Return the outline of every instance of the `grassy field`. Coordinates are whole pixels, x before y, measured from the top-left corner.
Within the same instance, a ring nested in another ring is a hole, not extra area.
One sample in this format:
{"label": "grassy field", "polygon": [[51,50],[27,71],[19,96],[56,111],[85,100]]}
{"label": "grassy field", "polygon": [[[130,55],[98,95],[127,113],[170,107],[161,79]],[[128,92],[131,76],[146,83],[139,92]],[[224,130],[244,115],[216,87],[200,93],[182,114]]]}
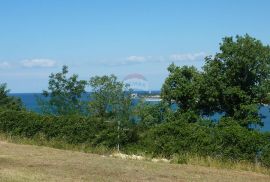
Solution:
{"label": "grassy field", "polygon": [[216,181],[232,181],[241,182],[266,181],[270,181],[270,176],[252,172],[220,169],[190,165],[186,165],[172,164],[160,162],[156,163],[148,161],[122,159],[99,155],[65,150],[54,149],[46,147],[27,145],[22,145],[10,143],[4,141],[0,141],[0,181],[85,181]]}

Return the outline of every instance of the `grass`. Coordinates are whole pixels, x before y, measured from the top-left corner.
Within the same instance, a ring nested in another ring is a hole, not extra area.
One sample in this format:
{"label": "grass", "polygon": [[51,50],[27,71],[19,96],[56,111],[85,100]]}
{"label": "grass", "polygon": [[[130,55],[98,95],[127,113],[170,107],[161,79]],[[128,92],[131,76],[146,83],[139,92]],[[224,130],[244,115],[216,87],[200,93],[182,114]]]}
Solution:
{"label": "grass", "polygon": [[[96,150],[90,149],[84,146],[75,146],[62,143],[58,141],[43,141],[39,140],[39,144],[57,147],[61,147],[73,150],[62,150],[39,146],[31,145],[21,145],[9,143],[11,141],[19,143],[37,144],[37,141],[18,137],[8,137],[1,134],[0,141],[0,181],[77,181],[211,181],[234,181],[239,182],[243,181],[247,182],[252,181],[270,181],[270,177],[267,169],[257,166],[258,170],[247,163],[236,163],[229,167],[232,163],[226,163],[210,158],[203,158],[192,156],[187,156],[186,164],[173,164],[161,162],[156,163],[146,160],[130,160],[110,157],[109,155],[100,155],[88,153],[93,151],[101,154],[103,150],[107,154],[113,152],[106,149],[100,149]],[[175,155],[173,162],[183,162],[183,160],[176,160],[180,157]],[[256,170],[261,173],[250,172]],[[240,169],[249,170],[251,171],[244,171]]]}
{"label": "grass", "polygon": [[24,144],[41,146],[45,146],[58,149],[63,149],[67,150],[78,151],[88,153],[92,153],[104,155],[110,154],[114,152],[115,152],[115,150],[100,146],[101,147],[91,147],[84,144],[70,144],[61,140],[54,139],[50,140],[44,139],[46,138],[41,135],[38,135],[33,138],[30,139],[30,138],[18,136],[13,136],[8,134],[2,133],[0,133],[0,140],[5,141],[12,142],[10,143]]}
{"label": "grass", "polygon": [[0,144],[0,181],[69,181],[210,181],[234,181],[238,182],[261,181],[270,181],[270,176],[252,172],[211,168],[192,165],[185,165],[162,163],[163,162],[156,163],[148,161],[130,160],[119,159],[105,156],[74,151],[55,149],[46,147],[27,145],[20,145],[1,141]]}
{"label": "grass", "polygon": [[270,175],[270,169],[262,166],[259,164],[256,165],[256,164],[248,162],[249,161],[237,161],[237,162],[225,160],[218,159],[210,157],[204,157],[193,155],[181,156],[177,155],[172,159],[174,163],[184,164],[197,165],[202,166],[215,168],[222,169],[239,170],[248,171]]}

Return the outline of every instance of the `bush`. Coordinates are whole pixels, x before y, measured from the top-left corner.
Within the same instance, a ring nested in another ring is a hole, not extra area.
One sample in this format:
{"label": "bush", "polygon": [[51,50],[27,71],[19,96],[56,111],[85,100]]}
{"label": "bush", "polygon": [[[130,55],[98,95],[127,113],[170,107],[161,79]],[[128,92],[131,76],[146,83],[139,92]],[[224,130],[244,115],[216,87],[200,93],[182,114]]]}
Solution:
{"label": "bush", "polygon": [[153,126],[149,129],[138,131],[139,127],[135,124],[129,123],[122,123],[119,131],[117,122],[106,122],[99,118],[79,116],[78,115],[66,116],[50,116],[40,115],[32,112],[9,110],[0,110],[0,132],[16,136],[34,139],[41,135],[44,140],[51,141],[62,141],[72,145],[84,144],[88,147],[98,147],[115,148],[118,143],[124,151],[132,152],[142,151],[146,154],[153,156],[161,156],[169,158],[176,156],[177,163],[185,163],[188,155],[203,156],[208,156],[222,160],[224,159],[234,161],[238,161],[243,160],[253,162],[257,159],[260,159],[261,163],[266,166],[270,167],[270,147],[269,136],[254,130],[250,130],[240,126],[237,122],[230,118],[224,118],[217,124],[213,124],[209,125],[207,120],[193,123],[186,121],[186,115],[182,115],[176,121],[169,121]]}
{"label": "bush", "polygon": [[211,144],[211,138],[209,134],[209,128],[201,126],[197,124],[193,123],[188,123],[182,120],[176,120],[178,121],[169,122],[159,125],[149,130],[141,137],[142,141],[141,144],[151,153],[155,156],[162,155],[166,157],[170,157],[174,154],[185,153],[194,153],[207,154],[209,149],[208,149]]}
{"label": "bush", "polygon": [[215,143],[215,147],[213,151],[213,155],[232,160],[248,160],[254,162],[257,155],[263,145],[264,145],[265,141],[262,133],[259,132],[254,130],[249,130],[241,126],[235,121],[229,118],[225,118],[227,119],[222,119],[218,125],[214,128],[215,135],[213,143]]}
{"label": "bush", "polygon": [[262,151],[261,158],[261,162],[264,166],[269,167],[270,167],[270,145],[266,146]]}
{"label": "bush", "polygon": [[[116,123],[105,123],[102,119],[98,118],[93,118],[75,115],[71,116],[50,116],[40,115],[35,113],[23,111],[6,110],[4,111],[0,111],[0,132],[8,133],[14,136],[19,136],[31,138],[41,134],[48,140],[57,139],[66,142],[70,144],[85,144],[93,146],[98,146],[115,147],[118,142],[118,137],[117,139],[118,132]],[[119,143],[123,146],[134,141],[135,131],[131,129],[126,131],[120,130],[120,139]]]}
{"label": "bush", "polygon": [[264,136],[267,138],[265,140],[267,141],[263,147],[261,151],[260,160],[262,164],[263,165],[267,167],[270,167],[270,132],[267,133],[266,132]]}
{"label": "bush", "polygon": [[[144,147],[145,150],[155,156],[161,155],[167,157],[171,157],[175,154],[185,155],[186,154],[193,154],[203,156],[210,156],[215,158],[235,161],[238,160],[245,160],[254,162],[257,155],[266,142],[263,134],[257,131],[249,130],[241,126],[237,122],[228,119],[222,121],[218,124],[209,126],[199,123],[189,123],[180,118],[178,120],[161,124],[149,130],[142,135],[140,144]],[[268,156],[265,153],[265,160]]]}

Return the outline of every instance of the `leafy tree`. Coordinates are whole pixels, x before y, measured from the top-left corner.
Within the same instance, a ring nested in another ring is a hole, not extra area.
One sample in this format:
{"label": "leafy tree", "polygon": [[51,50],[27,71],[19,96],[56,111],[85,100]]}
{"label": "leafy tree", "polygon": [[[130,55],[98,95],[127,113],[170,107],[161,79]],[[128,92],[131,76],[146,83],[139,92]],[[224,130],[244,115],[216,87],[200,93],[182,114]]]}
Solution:
{"label": "leafy tree", "polygon": [[232,37],[225,37],[220,45],[220,52],[213,56],[206,57],[205,62],[206,62],[202,72],[198,72],[194,67],[178,67],[173,64],[168,67],[169,75],[162,88],[162,96],[165,101],[170,102],[174,101],[179,106],[180,111],[184,113],[188,111],[203,115],[211,115],[217,112],[225,114],[225,117],[231,117],[242,126],[249,127],[253,124],[258,125],[263,125],[258,111],[262,104],[270,104],[270,47],[264,45],[258,40],[247,35],[243,36],[236,36],[236,40]]}
{"label": "leafy tree", "polygon": [[243,36],[236,36],[236,40],[232,37],[225,37],[220,45],[220,53],[218,53],[213,57],[208,57],[206,60],[206,64],[203,69],[204,70],[203,77],[203,82],[200,87],[200,109],[204,111],[205,114],[210,114],[214,112],[221,112],[225,113],[225,116],[232,117],[239,122],[242,126],[249,127],[250,124],[257,124],[262,125],[261,119],[258,111],[261,104],[269,104],[270,82],[270,47],[264,45],[258,40],[247,35]]}
{"label": "leafy tree", "polygon": [[190,67],[187,66],[179,67],[172,64],[168,67],[169,75],[162,86],[161,93],[161,97],[162,97],[164,101],[166,101],[171,104],[174,102],[175,103],[181,108],[181,112],[186,112],[189,110],[195,110],[196,108],[195,106],[199,99],[199,83],[201,79],[201,78],[200,74],[196,68],[192,66]]}
{"label": "leafy tree", "polygon": [[78,75],[74,74],[67,78],[68,71],[68,67],[63,65],[62,71],[56,74],[52,73],[49,77],[49,82],[48,91],[44,90],[43,93],[44,98],[38,98],[38,102],[41,108],[42,112],[46,114],[61,115],[84,114],[86,111],[86,107],[85,102],[82,101],[82,97],[85,92],[85,88],[88,82],[84,80],[78,80]]}
{"label": "leafy tree", "polygon": [[101,117],[114,117],[114,118],[119,116],[123,117],[128,120],[130,115],[131,108],[131,99],[130,92],[125,84],[117,80],[117,77],[113,75],[109,75],[111,76],[97,76],[90,78],[90,79],[89,83],[92,89],[92,93],[91,93],[89,106],[90,112],[91,115]]}
{"label": "leafy tree", "polygon": [[22,107],[22,103],[20,99],[10,96],[8,94],[10,90],[7,89],[7,85],[5,84],[0,84],[0,108],[15,110],[20,110],[24,107]]}
{"label": "leafy tree", "polygon": [[101,135],[100,134],[100,139],[107,138],[110,134],[110,138],[114,141],[118,148],[126,143],[127,141],[132,142],[137,140],[136,128],[134,127],[134,123],[131,122],[132,105],[131,94],[131,90],[129,90],[127,85],[122,82],[118,81],[116,76],[112,75],[108,76],[97,76],[90,78],[89,83],[92,89],[89,105],[90,115],[93,116],[100,117],[106,121],[112,124],[112,127]]}

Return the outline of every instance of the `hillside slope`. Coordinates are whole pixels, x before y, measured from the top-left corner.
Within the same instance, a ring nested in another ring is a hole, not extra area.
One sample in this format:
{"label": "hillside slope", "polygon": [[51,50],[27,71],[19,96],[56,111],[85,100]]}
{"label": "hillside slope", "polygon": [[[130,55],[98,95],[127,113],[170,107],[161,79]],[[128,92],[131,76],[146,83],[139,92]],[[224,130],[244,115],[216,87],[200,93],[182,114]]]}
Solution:
{"label": "hillside slope", "polygon": [[243,181],[247,182],[260,181],[270,181],[270,176],[249,172],[227,170],[188,165],[180,165],[164,163],[157,163],[146,161],[126,160],[97,155],[71,151],[61,150],[44,147],[14,144],[0,141],[0,181],[76,181],[229,181]]}

